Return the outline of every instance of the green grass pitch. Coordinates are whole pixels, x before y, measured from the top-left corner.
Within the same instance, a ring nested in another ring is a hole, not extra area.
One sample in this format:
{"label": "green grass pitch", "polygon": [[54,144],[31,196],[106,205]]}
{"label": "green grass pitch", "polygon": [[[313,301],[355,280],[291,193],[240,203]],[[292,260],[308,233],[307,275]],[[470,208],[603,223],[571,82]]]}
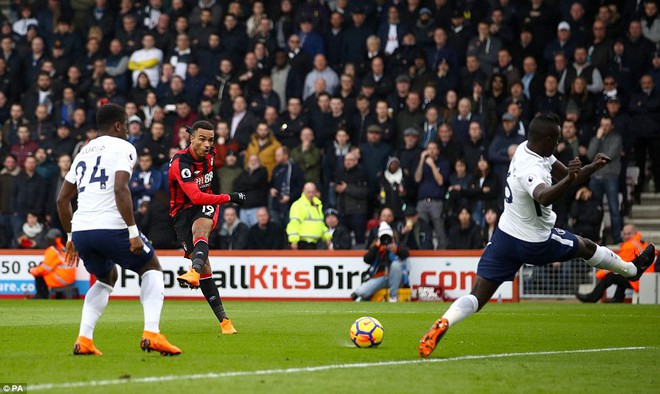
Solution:
{"label": "green grass pitch", "polygon": [[[142,329],[142,309],[139,301],[111,301],[95,331],[95,344],[104,354],[99,357],[73,356],[71,352],[78,330],[82,301],[1,300],[0,305],[0,383],[28,383],[28,392],[59,393],[165,393],[194,392],[253,393],[259,391],[273,393],[439,393],[531,393],[657,393],[660,380],[660,306],[599,304],[545,303],[493,304],[450,330],[428,361],[421,361],[416,354],[417,342],[434,320],[448,307],[448,303],[245,302],[225,302],[239,335],[223,335],[205,301],[165,301],[160,330],[184,352],[178,357],[167,357],[141,351],[138,345]],[[380,320],[385,330],[384,342],[379,348],[357,349],[348,339],[349,326],[360,316],[372,316]]]}

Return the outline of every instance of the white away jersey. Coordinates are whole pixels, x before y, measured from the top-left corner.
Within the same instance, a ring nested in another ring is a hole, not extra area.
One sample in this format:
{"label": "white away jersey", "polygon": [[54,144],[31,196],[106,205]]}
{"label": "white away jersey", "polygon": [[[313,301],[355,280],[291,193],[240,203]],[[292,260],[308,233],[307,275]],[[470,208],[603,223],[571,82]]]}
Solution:
{"label": "white away jersey", "polygon": [[551,187],[552,183],[551,171],[556,158],[552,156],[544,158],[527,148],[527,140],[518,146],[509,167],[505,187],[505,207],[499,223],[499,228],[511,236],[527,242],[542,242],[547,240],[555,223],[556,215],[552,210],[552,205],[545,207],[533,199],[533,191],[538,185],[544,183]]}
{"label": "white away jersey", "polygon": [[71,169],[65,177],[66,181],[76,184],[78,191],[78,207],[73,216],[72,223],[72,231],[77,231],[103,229],[123,229],[127,227],[117,207],[114,192],[115,172],[124,171],[131,175],[137,159],[137,153],[135,147],[127,141],[119,138],[107,136],[102,136],[93,140],[80,151],[73,162]]}

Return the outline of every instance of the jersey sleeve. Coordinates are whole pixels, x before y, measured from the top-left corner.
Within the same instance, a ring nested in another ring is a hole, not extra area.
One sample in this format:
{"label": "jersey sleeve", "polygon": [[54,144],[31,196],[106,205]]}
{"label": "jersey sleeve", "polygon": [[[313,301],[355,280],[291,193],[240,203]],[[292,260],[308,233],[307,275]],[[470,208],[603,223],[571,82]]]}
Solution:
{"label": "jersey sleeve", "polygon": [[76,168],[73,164],[70,169],[65,176],[65,180],[70,183],[75,184],[77,183],[76,178],[75,168]]}
{"label": "jersey sleeve", "polygon": [[135,147],[129,143],[119,151],[115,168],[115,172],[122,171],[129,172],[127,173],[132,174],[134,168],[137,160],[137,152]]}
{"label": "jersey sleeve", "polygon": [[200,190],[195,180],[191,166],[187,163],[182,163],[178,158],[173,160],[170,167],[169,176],[171,182],[173,181],[177,183],[194,205],[218,205],[227,203],[230,199],[228,194],[217,194],[205,193]]}
{"label": "jersey sleeve", "polygon": [[545,176],[547,175],[543,169],[538,165],[534,165],[530,167],[518,178],[521,185],[526,192],[533,198],[533,192],[536,187],[541,184],[545,184]]}

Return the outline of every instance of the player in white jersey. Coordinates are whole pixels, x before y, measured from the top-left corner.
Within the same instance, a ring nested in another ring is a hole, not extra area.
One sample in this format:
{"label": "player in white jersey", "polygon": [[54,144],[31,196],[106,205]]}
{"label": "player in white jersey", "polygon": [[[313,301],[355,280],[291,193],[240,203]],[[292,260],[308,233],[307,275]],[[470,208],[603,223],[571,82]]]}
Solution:
{"label": "player in white jersey", "polygon": [[491,299],[502,282],[512,280],[523,264],[541,265],[583,257],[590,266],[610,270],[633,281],[638,279],[655,260],[655,247],[651,243],[633,262],[625,262],[610,250],[587,239],[554,227],[556,217],[551,206],[572,185],[582,182],[611,160],[601,153],[597,154],[592,163],[583,167],[577,157],[570,161],[568,168],[554,158],[553,153],[561,135],[559,119],[555,115],[543,114],[534,118],[530,124],[528,140],[519,145],[510,164],[505,186],[505,207],[497,229],[486,247],[478,264],[477,275],[470,295],[462,296],[454,302],[441,318],[437,320],[420,341],[418,352],[421,357],[428,357],[449,328],[478,311]]}
{"label": "player in white jersey", "polygon": [[[100,134],[80,151],[66,176],[57,201],[58,209],[62,225],[68,234],[66,248],[66,261],[68,265],[78,264],[78,257],[82,258],[85,268],[98,279],[86,294],[83,308],[79,335],[75,343],[73,353],[77,355],[102,355],[93,344],[93,330],[106,306],[118,276],[116,264],[136,272],[141,276],[141,289],[140,298],[144,311],[144,329],[140,345],[143,350],[159,352],[164,355],[176,355],[182,353],[179,348],[169,343],[159,329],[159,323],[164,297],[164,282],[162,269],[151,245],[138,230],[134,220],[132,199],[128,184],[137,156],[135,147],[127,141],[127,117],[123,107],[108,103],[97,111],[97,126]],[[78,195],[78,207],[75,213],[72,212],[71,200]]]}

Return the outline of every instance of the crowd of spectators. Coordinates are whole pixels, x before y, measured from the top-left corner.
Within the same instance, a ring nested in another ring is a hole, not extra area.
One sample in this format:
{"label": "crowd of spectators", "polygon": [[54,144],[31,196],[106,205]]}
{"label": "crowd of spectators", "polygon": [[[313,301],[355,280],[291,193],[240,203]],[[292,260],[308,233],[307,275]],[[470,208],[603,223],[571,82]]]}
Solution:
{"label": "crowd of spectators", "polygon": [[[648,184],[647,157],[656,192],[660,190],[660,23],[657,1],[522,0],[327,0],[235,1],[221,0],[41,0],[30,2],[12,1],[9,13],[0,16],[0,247],[34,247],[49,228],[60,228],[54,200],[77,151],[97,135],[94,122],[96,109],[109,102],[126,106],[130,142],[138,148],[139,164],[129,182],[140,227],[157,248],[178,248],[168,217],[168,160],[188,143],[187,127],[197,120],[209,120],[215,128],[214,192],[246,191],[248,199],[242,208],[223,209],[222,220],[210,242],[213,249],[288,248],[292,238],[286,233],[292,204],[300,198],[305,184],[311,182],[326,213],[330,233],[342,234],[333,241],[324,235],[318,247],[348,248],[369,246],[381,221],[387,221],[410,249],[482,248],[492,233],[503,204],[508,163],[517,145],[524,141],[531,119],[539,112],[555,112],[562,120],[562,139],[555,154],[564,164],[577,155],[586,163],[599,151],[608,154],[614,161],[555,206],[559,226],[600,235],[593,217],[607,194],[612,222],[610,239],[620,243],[621,217]],[[642,168],[632,201],[617,204],[626,170],[632,164]]]}

